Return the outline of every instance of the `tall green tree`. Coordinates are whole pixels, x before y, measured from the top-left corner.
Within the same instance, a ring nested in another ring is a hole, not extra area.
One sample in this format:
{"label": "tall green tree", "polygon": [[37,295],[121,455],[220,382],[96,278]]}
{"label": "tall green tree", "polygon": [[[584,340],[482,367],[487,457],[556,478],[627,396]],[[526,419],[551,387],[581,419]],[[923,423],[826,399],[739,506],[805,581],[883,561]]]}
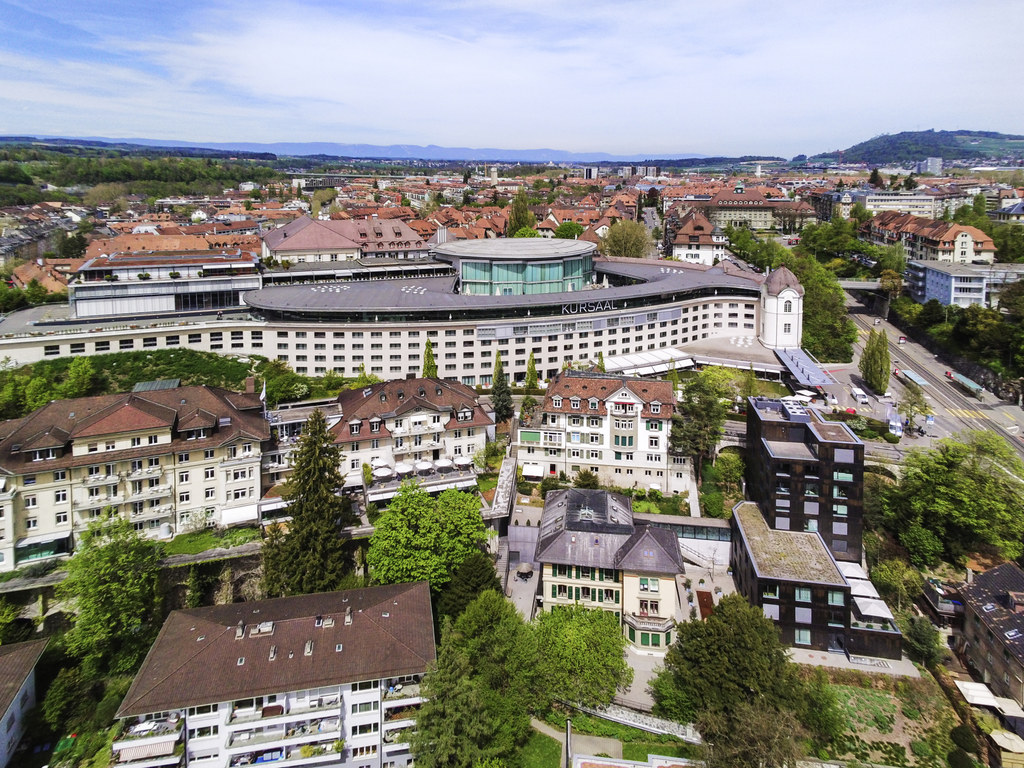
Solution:
{"label": "tall green tree", "polygon": [[434,499],[413,481],[406,481],[378,520],[370,540],[367,560],[374,582],[380,584],[406,583],[423,580],[429,581],[435,593],[444,589],[459,566],[470,556],[481,551],[487,536],[481,513],[480,499],[472,494],[448,489]]}
{"label": "tall green tree", "polygon": [[603,351],[599,349],[597,360],[596,367],[599,372],[606,372],[605,359],[604,361]]}
{"label": "tall green tree", "polygon": [[531,734],[530,713],[537,710],[543,688],[538,663],[541,654],[536,631],[526,623],[512,603],[504,598],[499,591],[489,590],[482,593],[466,607],[455,623],[452,642],[465,651],[470,661],[470,676],[480,686],[482,702],[493,729],[486,744],[481,745],[487,758],[512,759]]}
{"label": "tall green tree", "polygon": [[132,674],[142,662],[156,634],[160,617],[159,562],[155,543],[140,536],[128,519],[117,516],[92,522],[80,537],[76,555],[67,563],[67,578],[57,586],[57,596],[74,604],[72,627],[64,637],[69,652],[80,659],[85,676],[91,679],[107,674]]}
{"label": "tall green tree", "polygon": [[509,219],[506,228],[506,232],[508,236],[515,236],[522,228],[533,229],[536,225],[536,220],[533,214],[529,209],[529,202],[525,188],[520,188],[513,199]]}
{"label": "tall green tree", "polygon": [[870,333],[859,362],[859,369],[864,380],[871,390],[879,395],[887,393],[891,369],[891,365],[887,334],[885,330],[878,332],[872,329]]}
{"label": "tall green tree", "polygon": [[1011,447],[1001,436],[989,431],[967,431],[939,440],[930,449],[912,451],[907,455],[901,480],[886,490],[882,500],[883,524],[904,544],[914,565],[930,565],[939,554],[956,561],[978,548],[991,548],[1007,559],[1015,559],[1024,552],[1024,483],[1024,465]]}
{"label": "tall green tree", "polygon": [[738,705],[732,716],[727,716],[720,712],[705,712],[697,723],[702,736],[701,755],[704,768],[795,768],[804,754],[801,739],[803,732],[792,711],[776,709],[761,702],[744,701]]}
{"label": "tall green tree", "polygon": [[599,244],[599,249],[602,255],[621,258],[643,258],[650,254],[653,246],[653,241],[647,229],[642,223],[628,220],[620,220],[613,223],[604,237]]}
{"label": "tall green tree", "polygon": [[713,458],[715,449],[722,436],[724,423],[729,410],[732,391],[729,374],[721,369],[707,368],[687,381],[674,410],[668,444],[673,452],[692,457],[698,484],[702,481],[704,461]]}
{"label": "tall green tree", "polygon": [[338,589],[347,571],[351,567],[341,535],[342,529],[359,521],[352,510],[350,501],[339,496],[337,491],[344,485],[340,470],[341,453],[327,429],[325,415],[317,408],[310,416],[293,457],[293,470],[282,491],[282,497],[289,502],[287,510],[292,517],[287,536],[265,542],[263,552],[264,590],[270,596],[306,594]]}
{"label": "tall green tree", "polygon": [[884,181],[877,167],[872,169],[871,173],[868,180],[868,184],[880,189],[886,186]]}
{"label": "tall green tree", "polygon": [[573,240],[578,238],[585,231],[583,226],[576,222],[568,221],[559,224],[554,233],[555,239],[569,239]]}
{"label": "tall green tree", "polygon": [[537,645],[544,650],[537,660],[538,672],[550,698],[558,698],[592,707],[610,704],[617,692],[625,690],[632,681],[633,671],[626,661],[625,654],[626,642],[618,619],[609,611],[588,609],[579,605],[542,613],[536,621]]}
{"label": "tall green tree", "polygon": [[480,684],[472,679],[469,655],[452,640],[453,631],[449,624],[443,632],[436,663],[423,678],[422,693],[426,698],[416,714],[416,726],[409,745],[419,768],[471,768],[484,757],[483,745],[489,744],[494,725],[489,719],[485,708]]}
{"label": "tall green tree", "polygon": [[497,424],[503,423],[511,419],[514,414],[514,406],[511,392],[506,375],[503,369],[503,362],[501,354],[496,354],[492,375],[491,404]]}
{"label": "tall green tree", "polygon": [[482,593],[489,590],[500,592],[501,588],[492,560],[485,552],[474,551],[457,567],[450,582],[439,595],[437,602],[437,613],[439,618],[450,617],[453,621]]}
{"label": "tall green tree", "polygon": [[526,376],[524,384],[525,388],[529,390],[535,389],[538,385],[538,378],[534,354],[531,350],[531,352],[528,360]]}
{"label": "tall green tree", "polygon": [[778,710],[790,708],[796,688],[796,679],[775,625],[759,608],[752,606],[740,595],[729,595],[722,599],[709,618],[703,621],[684,622],[677,625],[677,636],[666,655],[663,668],[652,681],[651,688],[655,702],[655,713],[680,722],[691,722],[708,714],[723,715],[732,723],[740,713],[739,706],[746,704]]}
{"label": "tall green tree", "polygon": [[438,370],[433,349],[432,341],[428,338],[425,343],[424,350],[422,374],[423,378],[437,378]]}
{"label": "tall green tree", "polygon": [[82,397],[92,394],[97,382],[97,376],[91,357],[76,357],[70,364],[63,382],[60,386],[60,397],[68,399]]}
{"label": "tall green tree", "polygon": [[914,430],[916,417],[933,413],[932,407],[926,398],[921,387],[908,381],[902,399],[897,406],[897,412],[906,417],[910,429]]}
{"label": "tall green tree", "polygon": [[882,597],[886,600],[895,604],[898,611],[902,611],[904,605],[916,598],[922,592],[922,577],[920,572],[902,560],[896,559],[888,559],[875,565],[870,572],[870,579]]}

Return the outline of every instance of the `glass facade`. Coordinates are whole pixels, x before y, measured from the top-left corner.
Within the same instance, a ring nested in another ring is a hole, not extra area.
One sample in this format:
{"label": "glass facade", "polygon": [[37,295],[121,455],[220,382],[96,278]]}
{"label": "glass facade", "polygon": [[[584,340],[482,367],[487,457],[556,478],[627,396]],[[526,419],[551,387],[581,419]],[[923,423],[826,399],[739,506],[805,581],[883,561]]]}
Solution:
{"label": "glass facade", "polygon": [[461,293],[468,295],[532,295],[576,291],[593,282],[594,271],[592,255],[540,261],[494,261],[486,260],[461,262]]}

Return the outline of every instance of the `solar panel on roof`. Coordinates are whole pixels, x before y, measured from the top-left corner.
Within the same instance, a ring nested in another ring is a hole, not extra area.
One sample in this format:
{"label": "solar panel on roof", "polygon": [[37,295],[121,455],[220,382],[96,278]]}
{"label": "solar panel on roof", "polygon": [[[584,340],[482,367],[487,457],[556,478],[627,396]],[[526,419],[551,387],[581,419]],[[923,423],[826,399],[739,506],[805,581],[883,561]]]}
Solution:
{"label": "solar panel on roof", "polygon": [[180,385],[180,379],[164,379],[152,381],[135,383],[132,392],[141,392],[167,390],[178,388]]}

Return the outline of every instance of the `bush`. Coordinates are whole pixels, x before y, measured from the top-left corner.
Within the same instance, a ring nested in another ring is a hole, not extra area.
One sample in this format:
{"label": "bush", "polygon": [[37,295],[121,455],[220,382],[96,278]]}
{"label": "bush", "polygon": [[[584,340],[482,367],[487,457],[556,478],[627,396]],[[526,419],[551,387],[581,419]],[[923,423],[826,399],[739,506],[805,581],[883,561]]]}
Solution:
{"label": "bush", "polygon": [[536,484],[526,481],[524,481],[517,484],[517,491],[520,495],[527,496],[531,496],[536,486]]}
{"label": "bush", "polygon": [[547,493],[552,490],[556,490],[564,487],[562,482],[557,476],[547,476],[540,482],[540,494],[542,498],[546,498]]}
{"label": "bush", "polygon": [[973,760],[968,753],[961,748],[958,747],[949,753],[947,758],[950,768],[974,768],[975,764]]}
{"label": "bush", "polygon": [[882,435],[883,439],[888,443],[892,444],[896,444],[900,442],[900,436],[887,432]]}
{"label": "bush", "polygon": [[727,517],[724,507],[724,495],[718,490],[707,492],[701,494],[700,503],[701,511],[704,516],[723,519]]}
{"label": "bush", "polygon": [[950,737],[954,744],[965,751],[965,752],[979,754],[979,745],[975,736],[970,727],[965,724],[961,724],[952,729],[950,733]]}
{"label": "bush", "polygon": [[927,758],[932,756],[932,750],[929,744],[923,741],[912,741],[910,745],[910,749],[915,756],[919,758]]}

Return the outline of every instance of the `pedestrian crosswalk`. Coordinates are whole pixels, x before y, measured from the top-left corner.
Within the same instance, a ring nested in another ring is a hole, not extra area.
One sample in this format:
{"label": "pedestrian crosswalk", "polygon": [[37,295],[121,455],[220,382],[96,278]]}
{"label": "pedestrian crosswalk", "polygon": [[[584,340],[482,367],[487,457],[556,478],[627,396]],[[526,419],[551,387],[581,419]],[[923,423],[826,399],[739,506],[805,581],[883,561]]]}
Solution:
{"label": "pedestrian crosswalk", "polygon": [[977,419],[982,419],[987,418],[987,415],[981,411],[970,409],[960,409],[952,408],[947,411],[950,415],[960,418]]}

